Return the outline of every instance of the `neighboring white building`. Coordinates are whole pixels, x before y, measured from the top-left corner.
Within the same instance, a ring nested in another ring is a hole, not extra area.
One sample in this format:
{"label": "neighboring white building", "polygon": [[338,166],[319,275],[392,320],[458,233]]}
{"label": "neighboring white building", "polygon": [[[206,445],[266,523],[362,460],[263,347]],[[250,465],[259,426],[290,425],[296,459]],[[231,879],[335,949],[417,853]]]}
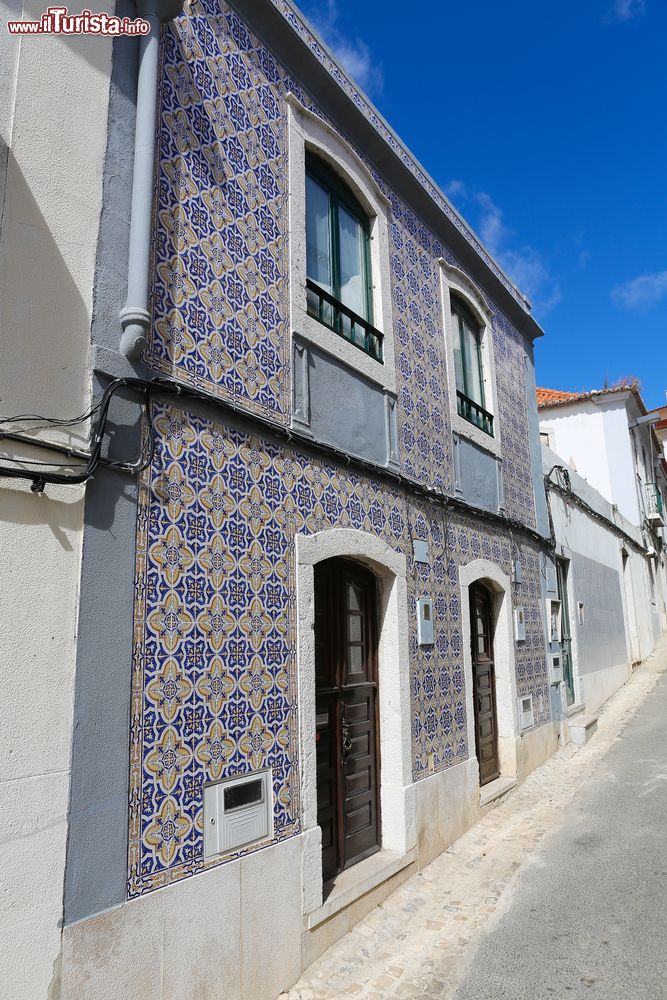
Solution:
{"label": "neighboring white building", "polygon": [[[91,398],[89,353],[95,260],[100,219],[112,38],[10,36],[3,24],[0,47],[0,418],[28,413],[60,418],[85,413]],[[74,696],[77,615],[84,514],[84,486],[51,486],[47,492],[33,492],[28,481],[0,478],[0,547],[3,570],[0,581],[3,629],[0,647],[0,672],[3,694],[0,718],[2,872],[0,876],[0,995],[15,1000],[57,996],[67,829]],[[86,448],[88,423],[44,427],[43,420],[1,422],[0,465],[20,468],[35,462],[72,462],[58,447]],[[26,438],[39,438],[38,448],[25,443]],[[22,6],[10,3],[19,17]]]}
{"label": "neighboring white building", "polygon": [[[667,465],[654,427],[660,416],[659,412],[649,413],[635,384],[625,386],[582,393],[575,393],[539,388],[537,392],[542,444],[553,450],[569,468],[579,473],[611,506],[612,517],[619,515],[638,530],[645,554],[642,570],[633,566],[631,572],[633,600],[629,609],[631,656],[633,662],[644,659],[667,627],[667,568],[665,551],[667,510]],[[645,594],[648,598],[648,621]]]}
{"label": "neighboring white building", "polygon": [[662,445],[665,457],[667,460],[667,405],[650,410],[651,416],[656,416],[657,420],[653,426],[659,441]]}
{"label": "neighboring white building", "polygon": [[653,645],[653,636],[645,548],[640,529],[631,524],[576,472],[565,466],[558,455],[543,444],[542,457],[550,519],[555,545],[554,559],[547,558],[545,577],[547,603],[554,601],[555,612],[559,617],[559,639],[547,634],[548,653],[552,675],[552,685],[557,687],[557,709],[560,703],[563,718],[562,739],[567,743],[569,724],[575,722],[578,713],[594,714],[629,677],[633,662],[648,655]]}

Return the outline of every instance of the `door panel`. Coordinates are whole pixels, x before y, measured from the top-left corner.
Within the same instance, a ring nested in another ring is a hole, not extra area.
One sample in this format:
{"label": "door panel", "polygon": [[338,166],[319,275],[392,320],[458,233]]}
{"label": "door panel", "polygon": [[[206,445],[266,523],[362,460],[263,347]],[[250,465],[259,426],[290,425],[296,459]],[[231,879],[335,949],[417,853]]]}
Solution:
{"label": "door panel", "polygon": [[376,619],[376,581],[371,573],[345,560],[329,560],[315,567],[315,640],[317,699],[318,824],[322,827],[323,849],[323,876],[325,880],[379,849],[379,781],[375,623]]}
{"label": "door panel", "polygon": [[491,593],[479,584],[470,589],[471,635],[475,721],[476,749],[480,773],[480,784],[484,785],[499,776],[496,703],[495,702],[495,674],[493,652],[492,618],[491,614],[492,602]]}

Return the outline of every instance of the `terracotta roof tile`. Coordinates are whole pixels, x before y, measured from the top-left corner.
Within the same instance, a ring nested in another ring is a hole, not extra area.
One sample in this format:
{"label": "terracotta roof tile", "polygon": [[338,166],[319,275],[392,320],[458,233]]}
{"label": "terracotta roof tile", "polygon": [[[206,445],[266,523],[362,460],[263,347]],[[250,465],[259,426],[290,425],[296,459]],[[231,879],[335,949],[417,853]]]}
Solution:
{"label": "terracotta roof tile", "polygon": [[576,398],[583,394],[538,387],[536,390],[538,407],[543,406],[551,405],[564,402],[568,400]]}

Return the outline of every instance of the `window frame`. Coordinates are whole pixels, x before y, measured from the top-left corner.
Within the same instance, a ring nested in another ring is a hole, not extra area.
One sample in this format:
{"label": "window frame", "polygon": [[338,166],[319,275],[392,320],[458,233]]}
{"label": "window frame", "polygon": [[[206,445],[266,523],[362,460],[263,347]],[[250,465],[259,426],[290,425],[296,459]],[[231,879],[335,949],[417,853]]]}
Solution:
{"label": "window frame", "polygon": [[[289,220],[289,285],[290,325],[294,341],[309,343],[332,356],[349,368],[395,396],[397,389],[392,314],[389,228],[391,215],[391,204],[368,168],[344,138],[327,122],[305,107],[293,93],[287,93],[286,98],[288,118]],[[369,323],[383,335],[383,363],[309,314],[306,307],[307,272],[306,251],[306,154],[311,152],[329,166],[356,199],[367,218],[369,227],[370,280],[372,288],[372,312]],[[293,381],[303,378],[298,370],[292,373]]]}
{"label": "window frame", "polygon": [[[352,192],[326,162],[313,151],[307,148],[305,162],[306,176],[316,181],[329,194],[330,245],[332,285],[332,296],[343,304],[340,285],[340,230],[339,211],[340,205],[358,222],[364,232],[363,259],[364,272],[363,279],[366,316],[361,317],[370,323],[373,315],[373,303],[370,248],[370,224],[367,214]],[[306,272],[307,279],[316,283]]]}
{"label": "window frame", "polygon": [[[497,388],[493,342],[493,309],[481,291],[461,269],[440,257],[443,324],[448,378],[450,421],[453,436],[464,438],[502,460],[502,431],[498,419]],[[481,374],[484,402],[482,409],[492,417],[493,436],[459,412],[454,352],[455,320],[453,306],[455,299],[461,304],[474,320],[478,330],[480,350]]]}
{"label": "window frame", "polygon": [[[484,370],[482,348],[482,332],[476,317],[461,298],[455,294],[450,294],[450,301],[454,332],[458,329],[463,386],[461,390],[457,384],[457,390],[463,393],[466,398],[486,412],[486,400]],[[476,365],[480,391],[481,399],[476,399],[471,385],[473,374],[469,369],[465,340],[464,323],[473,334],[475,358],[471,363]],[[491,415],[490,436],[493,436],[493,415]]]}

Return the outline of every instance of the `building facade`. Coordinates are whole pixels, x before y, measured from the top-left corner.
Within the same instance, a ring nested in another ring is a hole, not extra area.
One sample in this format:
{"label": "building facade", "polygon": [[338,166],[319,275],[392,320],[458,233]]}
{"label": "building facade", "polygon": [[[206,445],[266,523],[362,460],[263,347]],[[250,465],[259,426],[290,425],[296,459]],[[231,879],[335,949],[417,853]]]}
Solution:
{"label": "building facade", "polygon": [[547,600],[554,610],[554,630],[547,614],[548,662],[553,682],[560,678],[562,742],[572,740],[571,728],[580,726],[582,718],[594,716],[611,695],[623,685],[630,676],[634,660],[633,635],[642,635],[648,644],[652,631],[649,590],[647,585],[646,546],[639,527],[633,525],[552,450],[543,445],[543,466],[555,548],[552,556],[547,557]]}
{"label": "building facade", "polygon": [[[9,35],[3,22],[0,42],[0,391],[2,418],[38,413],[39,420],[3,420],[0,465],[16,472],[28,468],[54,470],[88,445],[89,424],[85,419],[63,424],[52,420],[86,414],[91,400],[88,352],[106,137],[106,116],[112,53],[111,39],[22,38]],[[0,711],[0,737],[3,863],[0,875],[0,934],[4,943],[0,960],[0,995],[7,997],[46,997],[52,983],[57,982],[60,952],[74,699],[77,612],[84,522],[84,486],[51,484],[46,492],[32,492],[30,480],[4,477],[0,478],[0,524],[2,631],[0,666],[4,694]],[[20,6],[9,3],[6,15],[20,17]],[[85,148],[85,169],[75,169]]]}
{"label": "building facade", "polygon": [[[58,841],[35,846],[50,875],[41,933],[49,954],[26,971],[23,931],[36,906],[20,892],[19,869],[29,863],[18,832],[9,996],[272,998],[295,981],[303,968],[405,879],[448,847],[489,805],[555,751],[561,731],[562,690],[549,671],[546,615],[551,559],[533,366],[533,342],[541,333],[521,295],[377,112],[353,86],[295,8],[283,0],[227,3],[195,0],[183,15],[167,5],[150,8],[152,36],[85,51],[96,86],[81,71],[81,103],[98,117],[78,193],[85,202],[81,310],[59,321],[73,336],[71,365],[61,365],[62,393],[17,384],[11,412],[65,415],[97,405],[78,442],[48,422],[53,442],[78,449],[66,470],[20,462],[26,479],[0,491],[30,523],[14,559],[32,596],[20,613],[58,640],[58,692],[33,700],[54,682],[47,643],[27,691],[11,686],[39,720],[32,744],[15,733],[10,748],[22,766],[50,770],[31,761],[33,743],[58,764],[43,801],[58,787],[57,821],[42,823]],[[45,571],[24,558],[42,539]],[[45,572],[52,573],[55,607],[44,601]],[[77,505],[64,529],[64,504]],[[19,437],[38,433],[30,420]],[[43,738],[55,731],[56,753]]]}
{"label": "building facade", "polygon": [[632,662],[638,662],[649,654],[667,626],[667,562],[665,550],[665,501],[667,497],[667,467],[655,426],[659,419],[659,412],[648,413],[636,384],[587,393],[570,393],[538,388],[541,436],[544,443],[559,455],[568,467],[577,471],[627,522],[639,530],[642,541],[643,560],[628,567],[627,593],[634,595],[629,602]]}

